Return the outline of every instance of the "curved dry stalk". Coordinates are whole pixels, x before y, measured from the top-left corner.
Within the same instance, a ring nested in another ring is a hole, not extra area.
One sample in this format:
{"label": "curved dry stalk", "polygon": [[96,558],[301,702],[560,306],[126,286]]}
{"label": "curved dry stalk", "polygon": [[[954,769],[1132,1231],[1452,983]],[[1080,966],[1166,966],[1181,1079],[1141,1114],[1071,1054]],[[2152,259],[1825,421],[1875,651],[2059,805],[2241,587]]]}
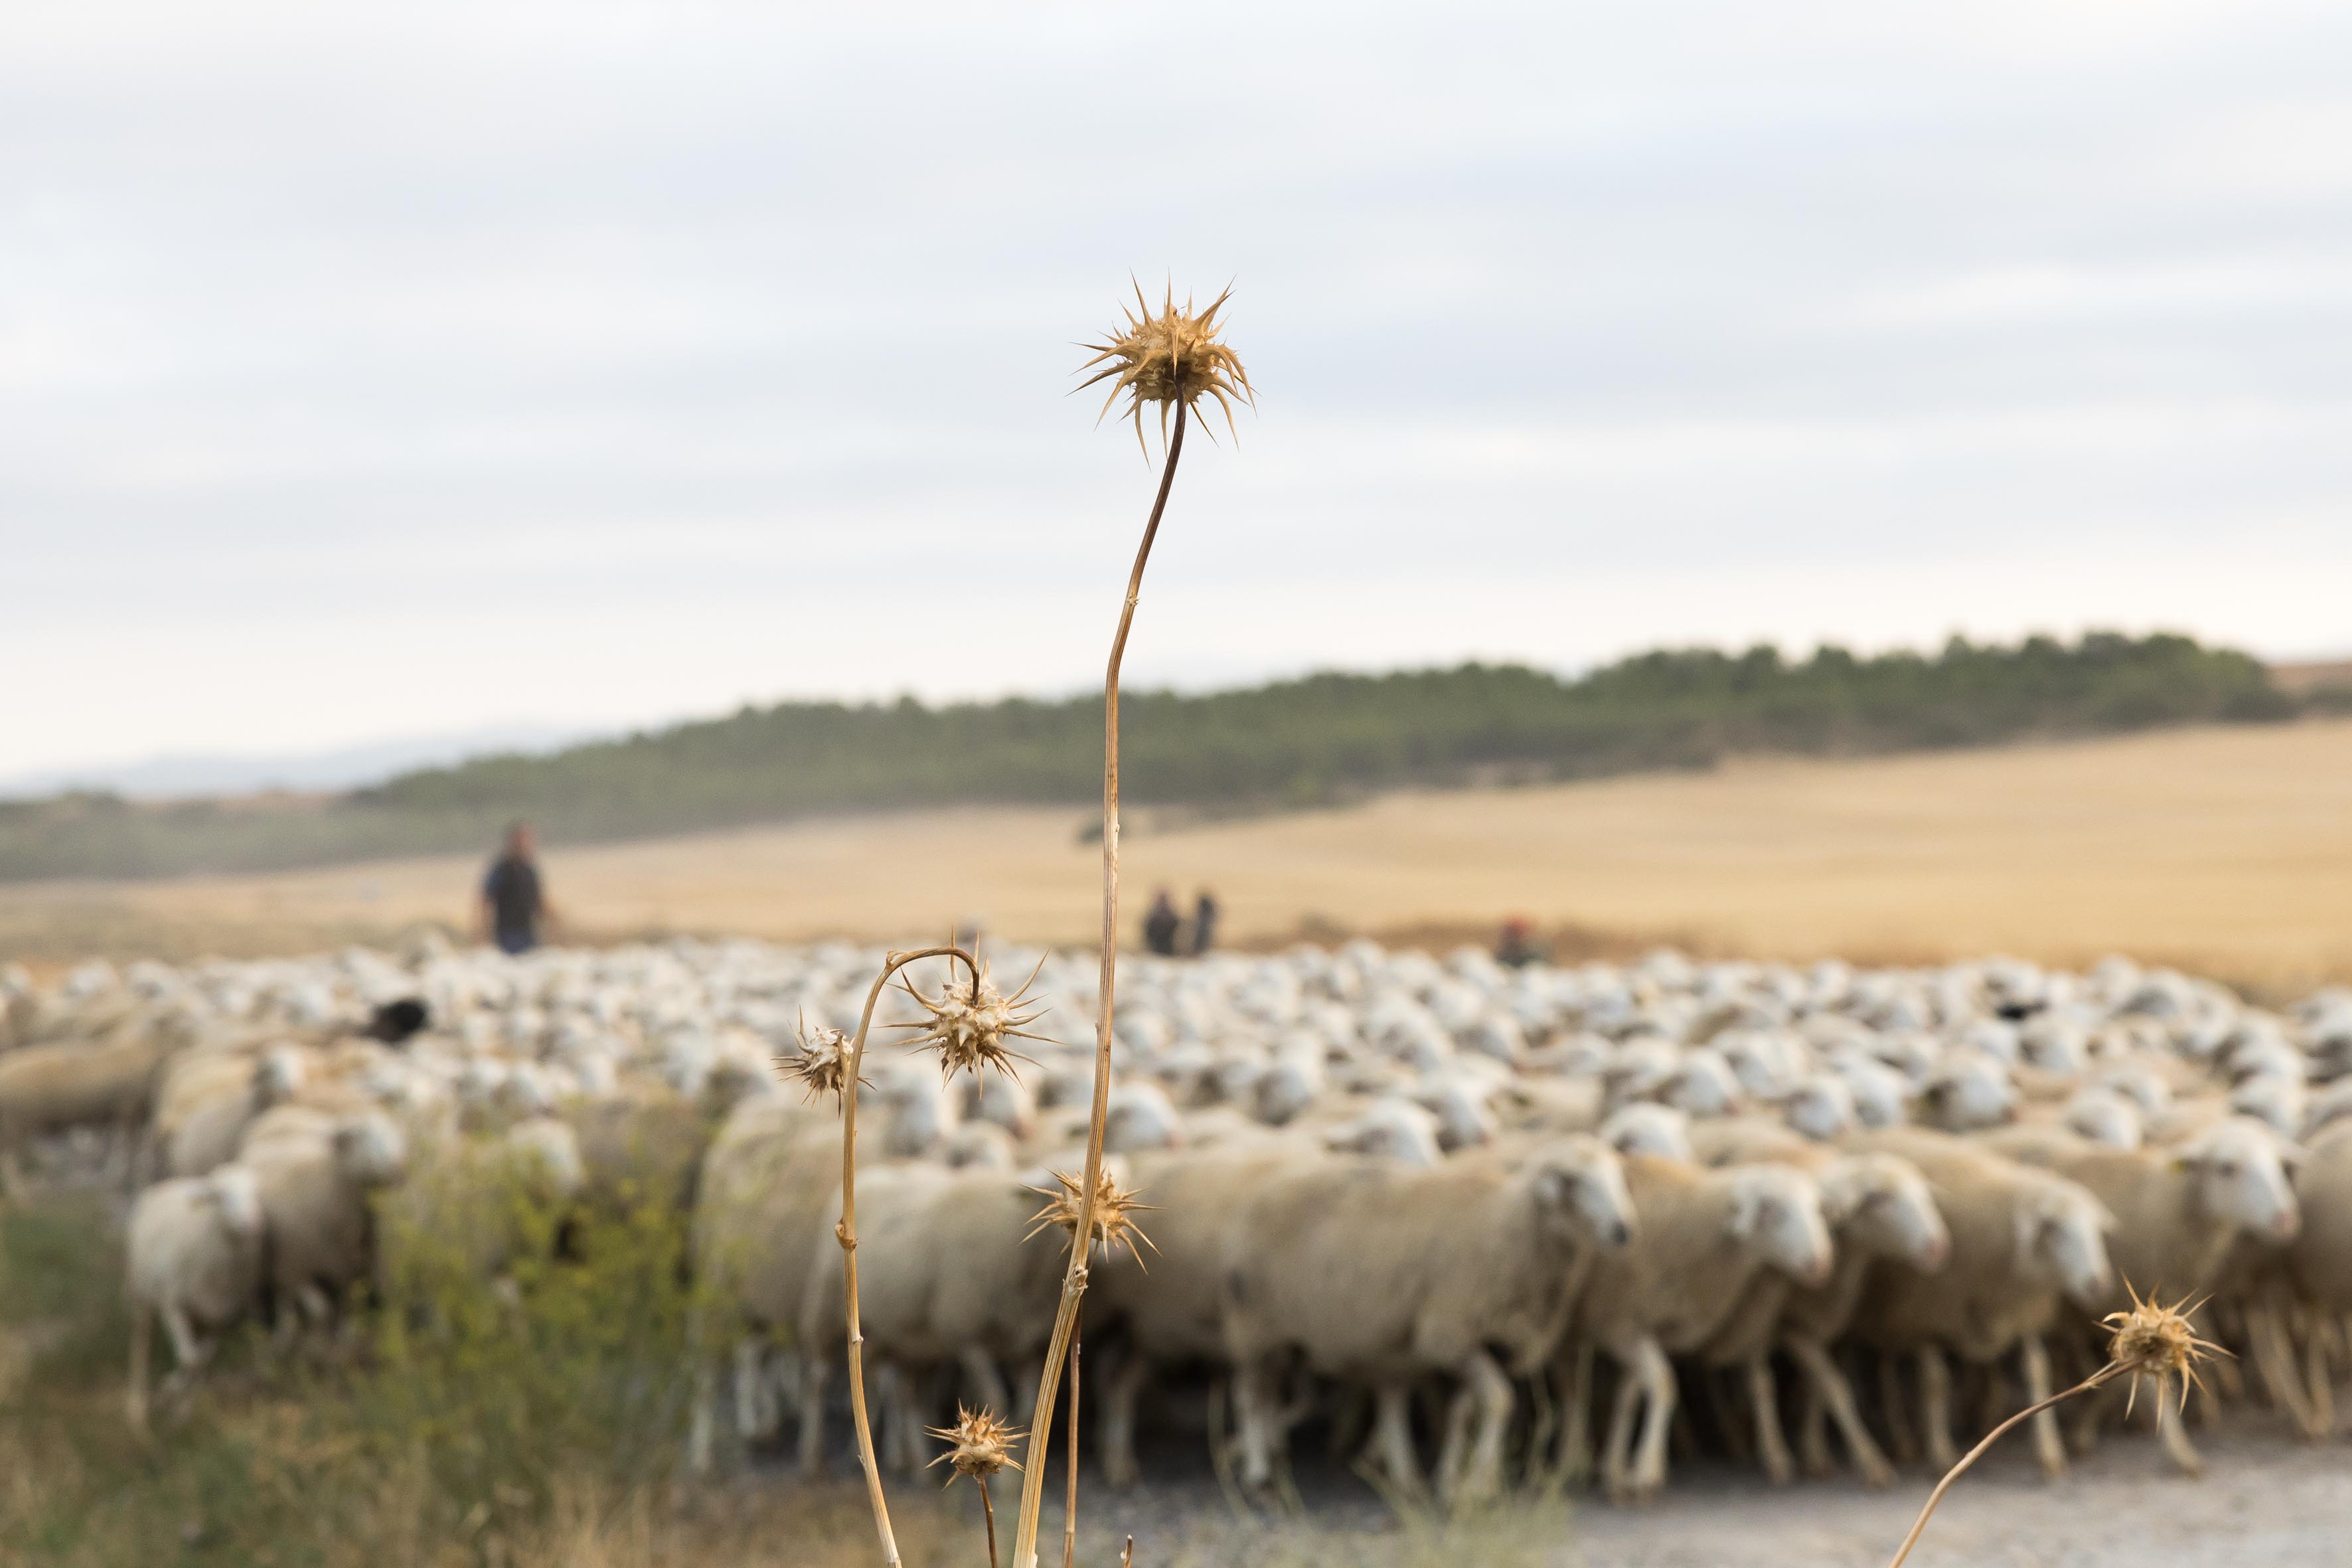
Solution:
{"label": "curved dry stalk", "polygon": [[1933,1490],[1914,1524],[1887,1567],[1901,1568],[1946,1492],[1968,1468],[2002,1436],[2028,1419],[2075,1395],[2095,1389],[2127,1369],[2121,1363],[2110,1362],[2081,1383],[2020,1411],[1998,1425],[1948,1471]]}
{"label": "curved dry stalk", "polygon": [[1106,672],[1103,812],[1103,900],[1096,1067],[1086,1163],[1068,1265],[1030,1427],[1039,1449],[1025,1471],[1013,1558],[1015,1568],[1034,1568],[1045,1466],[1043,1461],[1061,1375],[1070,1355],[1078,1309],[1087,1283],[1087,1259],[1100,1184],[1109,1086],[1118,939],[1118,719],[1119,675],[1144,574],[1180,461],[1187,422],[1187,404],[1179,400],[1161,478],[1130,574]]}
{"label": "curved dry stalk", "polygon": [[1067,1416],[1067,1447],[1066,1458],[1067,1469],[1064,1568],[1074,1568],[1078,1481],[1080,1391],[1082,1336],[1075,1333],[1070,1347],[1069,1366],[1070,1405]]}
{"label": "curved dry stalk", "polygon": [[889,1519],[874,1447],[864,1385],[856,1255],[855,1163],[858,1073],[877,1005],[890,978],[909,963],[931,957],[947,957],[962,963],[971,973],[976,995],[981,973],[974,960],[961,948],[951,944],[904,952],[891,952],[872,985],[844,1068],[842,1212],[835,1232],[844,1253],[845,1319],[851,1401],[858,1449],[887,1568],[898,1568],[901,1561]]}

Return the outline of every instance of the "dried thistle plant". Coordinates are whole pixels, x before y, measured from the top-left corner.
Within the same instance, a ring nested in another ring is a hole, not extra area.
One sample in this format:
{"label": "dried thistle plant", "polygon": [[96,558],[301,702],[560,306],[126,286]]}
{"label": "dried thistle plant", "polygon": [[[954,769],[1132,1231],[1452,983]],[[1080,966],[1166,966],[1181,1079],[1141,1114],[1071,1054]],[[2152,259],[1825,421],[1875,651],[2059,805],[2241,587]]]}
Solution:
{"label": "dried thistle plant", "polygon": [[[1156,1212],[1155,1206],[1137,1203],[1139,1193],[1123,1190],[1113,1174],[1106,1171],[1102,1176],[1090,1227],[1095,1255],[1107,1259],[1121,1246],[1142,1266],[1139,1244],[1157,1250],[1133,1216],[1140,1213]],[[1048,1229],[1058,1228],[1074,1238],[1078,1231],[1083,1180],[1066,1172],[1051,1172],[1058,1189],[1031,1188],[1048,1200],[1035,1217],[1024,1241]]]}
{"label": "dried thistle plant", "polygon": [[[812,1101],[828,1093],[835,1098],[837,1110],[852,1079],[852,1047],[848,1037],[839,1029],[820,1026],[812,1030],[803,1014],[797,1027],[798,1055],[777,1057],[777,1065],[786,1077],[801,1083],[806,1099]],[[861,1078],[855,1081],[865,1087],[872,1087]]]}
{"label": "dried thistle plant", "polygon": [[874,1446],[870,1416],[865,1393],[856,1221],[856,1157],[857,1096],[848,1088],[863,1081],[859,1071],[877,1005],[888,983],[908,964],[927,958],[942,957],[960,963],[970,972],[973,998],[982,995],[982,974],[978,963],[960,947],[950,944],[907,952],[891,952],[870,986],[856,1031],[844,1048],[838,1031],[821,1030],[813,1037],[803,1033],[803,1056],[793,1070],[815,1092],[829,1089],[835,1094],[843,1121],[841,1210],[835,1235],[843,1251],[846,1348],[853,1423],[886,1568],[899,1568],[901,1560],[890,1521]]}
{"label": "dried thistle plant", "polygon": [[988,1489],[989,1479],[1006,1468],[1021,1471],[1021,1464],[1012,1457],[1011,1447],[1023,1434],[985,1410],[973,1411],[959,1404],[957,1423],[949,1428],[926,1428],[928,1435],[950,1442],[951,1449],[930,1461],[931,1465],[950,1464],[950,1486],[958,1475],[972,1478],[982,1496],[991,1568],[997,1568],[997,1551],[992,1506]]}
{"label": "dried thistle plant", "polygon": [[1901,1568],[1946,1492],[1965,1471],[2002,1436],[2029,1418],[2075,1395],[2095,1389],[2119,1376],[2157,1381],[2160,1393],[2169,1378],[2180,1379],[2184,1402],[2189,1384],[2201,1385],[2195,1369],[2210,1352],[2229,1353],[2196,1336],[2189,1314],[2197,1310],[2195,1302],[2167,1308],[2150,1299],[2143,1300],[2126,1280],[2126,1289],[2133,1303],[2131,1310],[2111,1313],[2103,1321],[2112,1326],[2108,1362],[2084,1380],[2001,1421],[1941,1478],[1888,1567]]}
{"label": "dried thistle plant", "polygon": [[1125,327],[1108,335],[1108,342],[1082,345],[1095,353],[1080,373],[1102,366],[1079,385],[1081,390],[1108,379],[1113,383],[1101,414],[1107,416],[1122,394],[1128,395],[1139,442],[1149,456],[1141,421],[1146,405],[1157,406],[1165,443],[1171,407],[1181,414],[1208,395],[1217,400],[1233,431],[1233,398],[1254,405],[1254,393],[1245,370],[1233,350],[1219,339],[1218,313],[1231,295],[1230,287],[1204,310],[1196,312],[1190,298],[1181,310],[1173,304],[1171,286],[1158,314],[1152,312],[1136,284],[1137,310],[1127,311]]}
{"label": "dried thistle plant", "polygon": [[2125,1289],[2132,1302],[2131,1310],[2108,1313],[2103,1321],[2112,1326],[2109,1363],[2131,1376],[2131,1392],[2126,1406],[2127,1415],[2142,1382],[2154,1382],[2159,1402],[2169,1385],[2178,1381],[2179,1408],[2185,1413],[2187,1394],[2191,1386],[2204,1390],[2197,1366],[2209,1354],[2231,1352],[2196,1335],[2191,1319],[2202,1300],[2167,1310],[2151,1300],[2143,1301],[2126,1280]]}
{"label": "dried thistle plant", "polygon": [[[1081,367],[1082,387],[1112,381],[1105,416],[1123,394],[1129,396],[1139,443],[1145,406],[1156,406],[1163,422],[1167,458],[1128,580],[1106,669],[1102,832],[1103,885],[1095,1070],[1085,1171],[1073,1216],[1072,1234],[1092,1237],[1101,1192],[1103,1148],[1110,1085],[1118,923],[1119,680],[1123,658],[1149,559],[1171,492],[1189,419],[1202,397],[1214,397],[1231,424],[1235,395],[1255,406],[1255,394],[1240,359],[1221,339],[1220,313],[1231,293],[1230,288],[1203,310],[1175,307],[1171,286],[1160,311],[1154,316],[1137,287],[1138,313],[1124,310],[1126,323],[1090,348],[1094,357]],[[1064,1366],[1076,1373],[1077,1322],[1087,1283],[1088,1247],[1073,1246],[1041,1377],[1032,1429],[1046,1447]],[[1016,1568],[1035,1568],[1045,1468],[1034,1454],[1024,1479],[1013,1560]],[[1075,1506],[1066,1524],[1066,1556],[1075,1550]],[[1069,1452],[1075,1504],[1076,1444]]]}
{"label": "dried thistle plant", "polygon": [[902,973],[901,987],[929,1016],[928,1022],[894,1026],[920,1031],[904,1044],[938,1052],[944,1078],[966,1070],[976,1076],[989,1068],[1016,1077],[1013,1062],[1035,1062],[1005,1044],[1013,1038],[1046,1041],[1046,1037],[1029,1032],[1025,1026],[1044,1016],[1043,1006],[1022,1011],[1043,965],[1044,959],[1014,994],[1006,997],[991,980],[988,964],[982,962],[965,988],[959,990],[951,977],[936,998],[925,994]]}
{"label": "dried thistle plant", "polygon": [[930,1461],[933,1467],[944,1463],[950,1465],[950,1485],[956,1477],[969,1477],[982,1482],[1004,1469],[1022,1470],[1021,1463],[1012,1456],[1012,1446],[1021,1440],[1022,1432],[986,1410],[974,1411],[959,1403],[957,1422],[950,1427],[925,1428],[929,1435],[951,1444],[950,1450]]}

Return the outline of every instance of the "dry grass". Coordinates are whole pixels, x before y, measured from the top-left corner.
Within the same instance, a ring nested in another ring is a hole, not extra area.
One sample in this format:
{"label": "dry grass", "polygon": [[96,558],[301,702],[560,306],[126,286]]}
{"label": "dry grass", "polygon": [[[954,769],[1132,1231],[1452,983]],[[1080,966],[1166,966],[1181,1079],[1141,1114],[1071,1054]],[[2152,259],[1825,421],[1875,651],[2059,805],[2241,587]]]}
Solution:
{"label": "dry grass", "polygon": [[[1122,848],[1129,887],[1216,888],[1231,941],[1262,944],[1307,933],[1485,937],[1507,912],[1583,931],[1591,952],[1673,938],[1719,952],[1910,960],[1995,951],[2076,962],[2113,949],[2189,963],[2231,978],[2284,987],[2352,970],[2352,720],[2277,727],[2199,730],[2098,742],[1847,763],[1750,762],[1710,774],[1627,778],[1584,784],[1396,795],[1349,809],[1167,827],[1133,822]],[[1080,943],[1091,940],[1099,846],[1078,841],[1078,812],[1003,807],[845,819],[549,854],[551,887],[581,928],[606,934],[722,930],[787,939],[845,935],[898,941],[978,916],[996,936]],[[439,858],[273,876],[99,887],[52,883],[0,889],[0,952],[58,959],[86,952],[269,952],[388,933],[415,920],[457,921],[480,869],[472,860]]]}

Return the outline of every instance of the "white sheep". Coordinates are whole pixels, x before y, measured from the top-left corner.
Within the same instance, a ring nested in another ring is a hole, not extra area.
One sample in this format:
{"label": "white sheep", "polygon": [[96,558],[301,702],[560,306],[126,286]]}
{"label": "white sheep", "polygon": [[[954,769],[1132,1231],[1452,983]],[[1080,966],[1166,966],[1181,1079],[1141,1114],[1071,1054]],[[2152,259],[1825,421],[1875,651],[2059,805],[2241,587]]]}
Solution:
{"label": "white sheep", "polygon": [[[898,1367],[902,1397],[912,1373],[943,1363],[961,1368],[975,1405],[1003,1411],[1009,1407],[1000,1361],[1036,1355],[1050,1333],[1064,1268],[1064,1234],[1048,1226],[1034,1235],[1041,1195],[1019,1175],[989,1169],[952,1170],[925,1162],[880,1166],[858,1180],[857,1247],[863,1352],[867,1361]],[[847,1346],[842,1249],[831,1235],[817,1239],[806,1273],[796,1331],[803,1353],[800,1452],[803,1474],[814,1475],[822,1464],[824,1404],[829,1374]],[[912,1457],[912,1426],[900,1419],[902,1461]]]}
{"label": "white sheep", "polygon": [[[2224,1270],[2247,1247],[2275,1253],[2294,1241],[2301,1230],[2301,1211],[2278,1139],[2263,1124],[2243,1120],[2218,1122],[2184,1145],[2164,1151],[2110,1148],[2084,1142],[2030,1147],[2022,1155],[2084,1186],[2104,1205],[2115,1220],[2105,1244],[2116,1278],[2103,1298],[2083,1302],[2084,1337],[2095,1339],[2105,1314],[2130,1310],[2135,1291],[2139,1299],[2202,1305],[2225,1286]],[[2161,1439],[2178,1466],[2189,1474],[2200,1473],[2203,1464],[2187,1437],[2178,1405],[2158,1401]],[[2102,1402],[2093,1403],[2080,1429],[2087,1434]]]}
{"label": "white sheep", "polygon": [[168,1179],[144,1190],[132,1207],[128,1228],[125,1295],[131,1312],[128,1412],[133,1431],[146,1432],[149,1415],[149,1364],[153,1328],[159,1318],[172,1342],[176,1365],[164,1388],[167,1394],[187,1384],[208,1361],[219,1333],[253,1310],[260,1288],[265,1218],[255,1173],[231,1164],[202,1177]]}
{"label": "white sheep", "polygon": [[268,1272],[280,1310],[280,1337],[290,1337],[297,1328],[297,1312],[315,1329],[331,1324],[345,1290],[369,1278],[373,1268],[371,1195],[404,1177],[407,1156],[406,1138],[399,1124],[382,1112],[370,1112],[308,1131],[289,1122],[247,1141],[238,1161],[254,1172],[268,1235]]}
{"label": "white sheep", "polygon": [[[1760,1273],[1776,1271],[1811,1287],[1828,1283],[1834,1256],[1817,1184],[1791,1166],[1751,1165],[1717,1171],[1677,1162],[1636,1156],[1623,1163],[1640,1227],[1633,1246],[1597,1261],[1577,1312],[1574,1333],[1616,1360],[1622,1373],[1608,1424],[1601,1471],[1611,1499],[1629,1502],[1653,1495],[1665,1481],[1667,1432],[1678,1394],[1668,1356],[1698,1351],[1717,1334]],[[1571,1397],[1581,1403],[1584,1391],[1571,1383]]]}
{"label": "white sheep", "polygon": [[[1948,1352],[1977,1363],[1992,1363],[2014,1350],[2021,1353],[2029,1404],[2053,1393],[2046,1339],[2066,1300],[2084,1307],[2103,1300],[2114,1278],[2104,1239],[2113,1217],[2087,1190],[2045,1171],[2032,1169],[1960,1138],[1921,1128],[1861,1132],[1846,1142],[1849,1150],[1892,1153],[1912,1163],[1927,1179],[1951,1237],[1951,1264],[1934,1277],[1899,1270],[1874,1279],[1853,1320],[1855,1337],[1885,1352],[1916,1357],[1922,1382],[1921,1421],[1930,1464],[1944,1470],[1955,1461]],[[2047,1475],[2063,1472],[2064,1453],[2054,1415],[2045,1410],[2033,1421],[2037,1455]]]}
{"label": "white sheep", "polygon": [[1295,1349],[1311,1371],[1372,1385],[1382,1467],[1394,1485],[1416,1492],[1422,1484],[1407,1424],[1406,1394],[1413,1380],[1438,1372],[1462,1379],[1477,1422],[1441,1463],[1441,1489],[1458,1500],[1490,1495],[1498,1486],[1513,1398],[1510,1377],[1533,1375],[1551,1356],[1593,1258],[1629,1242],[1635,1224],[1618,1157],[1590,1136],[1553,1142],[1509,1170],[1481,1162],[1420,1168],[1336,1158],[1284,1167],[1257,1186],[1234,1217],[1223,1272],[1223,1331],[1234,1378],[1244,1484],[1256,1489],[1272,1482],[1280,1427],[1272,1395],[1276,1358]]}

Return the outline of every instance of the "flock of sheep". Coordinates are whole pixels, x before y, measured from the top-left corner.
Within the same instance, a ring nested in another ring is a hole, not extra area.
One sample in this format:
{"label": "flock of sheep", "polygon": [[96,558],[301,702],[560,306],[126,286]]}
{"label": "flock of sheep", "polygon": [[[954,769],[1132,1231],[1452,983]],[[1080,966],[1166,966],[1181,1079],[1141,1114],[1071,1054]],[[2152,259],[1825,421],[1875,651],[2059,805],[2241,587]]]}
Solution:
{"label": "flock of sheep", "polygon": [[[1122,965],[1108,1148],[1150,1240],[1096,1260],[1085,1309],[1089,1414],[1110,1480],[1136,1479],[1139,1426],[1198,1431],[1240,1487],[1276,1487],[1302,1427],[1370,1462],[1397,1493],[1474,1500],[1527,1479],[1593,1478],[1622,1500],[1656,1492],[1676,1444],[1730,1453],[1780,1480],[1844,1464],[1879,1484],[1904,1460],[1948,1466],[1958,1440],[2099,1363],[2100,1319],[2139,1295],[2196,1301],[2203,1333],[2232,1348],[2206,1404],[2258,1394],[2315,1436],[2327,1432],[2352,1297],[2352,992],[2325,992],[2277,1013],[2184,975],[2109,959],[2085,976],[2002,960],[1907,971],[1696,962],[1662,952],[1628,965],[1504,968],[1473,949],[1443,959],[1357,944]],[[745,1442],[776,1441],[791,1417],[803,1466],[826,1465],[843,1347],[837,1113],[776,1071],[814,1028],[854,1028],[881,954],[853,947],[696,942],[507,956],[422,940],[404,954],[76,969],[45,988],[0,973],[0,1173],[10,1188],[110,1174],[137,1188],[128,1224],[133,1421],[148,1419],[148,1342],[161,1323],[184,1385],[232,1323],[263,1315],[289,1340],[363,1311],[395,1218],[428,1228],[494,1279],[536,1238],[480,1194],[521,1184],[546,1205],[676,1205],[688,1223],[696,1287],[694,1461],[711,1463],[722,1413]],[[1009,1391],[1034,1384],[1061,1282],[1063,1233],[1035,1224],[1052,1173],[1080,1168],[1092,1064],[1093,957],[997,952],[1050,1008],[1022,1076],[942,1080],[935,1059],[874,1045],[860,1100],[859,1258],[864,1338],[890,1460],[914,1466],[950,1395],[1020,1416]],[[2177,1405],[2142,1398],[2178,1463],[2198,1464]],[[2033,1424],[2041,1464],[2062,1470],[2067,1436],[2051,1412]],[[2075,1443],[2122,1414],[2121,1390],[2075,1421]],[[914,998],[890,991],[877,1026],[922,1018]]]}

